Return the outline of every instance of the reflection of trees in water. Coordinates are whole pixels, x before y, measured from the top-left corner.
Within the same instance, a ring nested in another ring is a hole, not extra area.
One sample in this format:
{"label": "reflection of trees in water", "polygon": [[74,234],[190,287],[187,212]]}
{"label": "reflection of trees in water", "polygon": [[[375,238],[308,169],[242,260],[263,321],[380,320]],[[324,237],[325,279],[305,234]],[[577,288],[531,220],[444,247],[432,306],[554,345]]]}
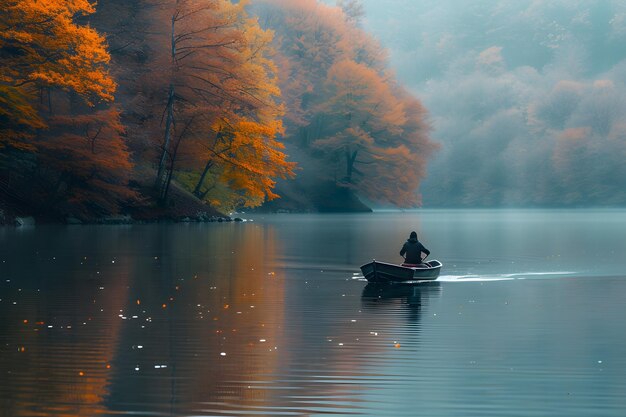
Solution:
{"label": "reflection of trees in water", "polygon": [[[21,256],[17,262],[24,271],[14,271],[12,275],[23,289],[15,294],[19,310],[0,311],[4,324],[0,336],[10,342],[10,351],[0,350],[0,372],[7,381],[0,385],[0,416],[14,417],[43,415],[68,416],[98,415],[107,411],[103,403],[115,367],[111,364],[120,344],[120,333],[124,322],[114,313],[127,309],[129,266],[123,259],[112,265],[110,257],[103,263],[91,256],[93,250],[98,251],[114,245],[121,251],[131,250],[118,242],[116,233],[109,234],[107,238],[94,240],[91,233],[83,231],[67,239],[64,233],[52,234],[44,245],[39,242],[29,242],[30,251],[18,247],[13,249]],[[23,255],[34,251],[40,255],[25,260]]]}
{"label": "reflection of trees in water", "polygon": [[[358,353],[371,347],[362,336],[369,334],[371,323],[360,319],[352,324],[352,310],[346,310],[345,298],[315,299],[310,292],[285,302],[285,281],[279,261],[285,258],[275,238],[272,226],[243,225],[179,226],[171,225],[97,231],[97,244],[87,230],[74,233],[86,239],[76,239],[61,250],[68,253],[86,253],[90,262],[50,285],[45,297],[21,305],[24,320],[64,318],[72,322],[73,330],[60,333],[57,326],[47,333],[22,330],[13,314],[1,336],[22,341],[28,350],[0,356],[0,371],[12,370],[12,387],[0,386],[2,395],[0,416],[50,415],[90,415],[121,412],[158,413],[169,415],[200,413],[220,414],[228,411],[293,408],[303,411],[319,408],[319,403],[293,400],[293,385],[306,391],[306,397],[344,399],[349,402],[357,388],[351,382],[364,366]],[[361,301],[364,312],[378,312],[395,303],[409,313],[409,320],[418,320],[430,297],[438,295],[440,288],[420,285],[416,288],[386,288],[370,294],[371,286],[365,288]],[[54,266],[54,275],[72,269],[71,263]],[[399,317],[396,313],[375,320],[377,326]],[[125,256],[111,265],[112,253]],[[28,272],[33,276],[45,276],[44,270]],[[329,379],[310,378],[313,373]],[[294,306],[292,302],[305,302],[304,306]]]}
{"label": "reflection of trees in water", "polygon": [[440,282],[434,281],[432,282],[423,282],[416,284],[383,284],[369,283],[364,287],[361,298],[363,309],[367,311],[373,311],[395,305],[400,304],[406,306],[408,320],[412,322],[417,322],[422,314],[424,307],[428,303],[428,299],[440,296],[441,290]]}
{"label": "reflection of trees in water", "polygon": [[[268,390],[247,389],[274,372],[282,353],[275,349],[281,336],[284,316],[284,280],[279,270],[271,270],[265,265],[275,265],[278,251],[272,226],[240,225],[218,225],[208,229],[162,228],[149,241],[156,246],[154,252],[163,254],[159,268],[142,277],[138,287],[143,291],[142,302],[151,313],[152,321],[145,332],[133,327],[127,328],[124,337],[126,346],[145,345],[140,352],[127,350],[118,357],[124,371],[117,374],[108,399],[108,406],[113,410],[162,412],[174,415],[189,413],[204,402],[207,409],[221,408],[225,402],[243,407],[267,400]],[[155,370],[154,365],[166,364],[168,368]],[[140,373],[133,370],[137,363],[141,369]]]}
{"label": "reflection of trees in water", "polygon": [[[185,414],[205,403],[207,409],[220,407],[217,403],[249,407],[270,401],[271,390],[247,389],[248,385],[262,386],[284,357],[282,336],[284,316],[284,279],[279,269],[271,270],[265,265],[277,265],[278,250],[271,226],[229,225],[167,225],[126,228],[76,229],[44,244],[29,244],[45,253],[72,254],[52,265],[48,260],[27,268],[27,272],[3,270],[23,279],[18,308],[0,303],[0,316],[6,318],[0,336],[12,345],[0,347],[0,372],[11,377],[0,385],[0,416],[60,415],[65,416],[105,414],[110,411]],[[15,252],[28,253],[24,248],[15,248]],[[42,294],[30,296],[40,287]],[[20,346],[26,347],[24,352],[17,351]]]}

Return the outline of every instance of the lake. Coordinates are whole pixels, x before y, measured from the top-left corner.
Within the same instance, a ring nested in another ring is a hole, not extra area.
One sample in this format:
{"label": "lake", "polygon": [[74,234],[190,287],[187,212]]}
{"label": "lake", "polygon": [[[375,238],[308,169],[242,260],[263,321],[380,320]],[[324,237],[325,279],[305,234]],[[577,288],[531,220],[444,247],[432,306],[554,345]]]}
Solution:
{"label": "lake", "polygon": [[[112,226],[42,226],[18,229],[0,227],[0,416],[7,416],[306,416],[329,415],[389,416],[626,416],[626,210],[424,210],[415,212],[347,215],[243,215],[253,220],[245,223]],[[372,259],[400,262],[398,252],[412,229],[444,266],[438,282],[373,289],[363,279],[358,267]]]}

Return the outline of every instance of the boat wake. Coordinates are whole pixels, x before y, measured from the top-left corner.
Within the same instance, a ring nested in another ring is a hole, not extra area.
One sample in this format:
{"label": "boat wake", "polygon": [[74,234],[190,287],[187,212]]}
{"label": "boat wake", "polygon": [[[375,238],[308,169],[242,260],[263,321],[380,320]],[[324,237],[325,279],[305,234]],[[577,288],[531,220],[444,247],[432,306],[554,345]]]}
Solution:
{"label": "boat wake", "polygon": [[[429,282],[479,282],[502,281],[506,281],[532,279],[537,279],[540,277],[550,277],[569,276],[576,275],[576,272],[568,271],[556,271],[552,272],[531,272],[523,273],[501,274],[486,274],[480,275],[476,274],[456,275],[441,275],[435,280]],[[367,281],[363,275],[357,273],[353,273],[352,280]],[[406,281],[405,283],[412,283],[421,282],[423,281]]]}
{"label": "boat wake", "polygon": [[521,280],[541,277],[558,276],[570,276],[576,274],[576,272],[568,271],[556,271],[552,272],[529,272],[523,273],[501,274],[491,274],[479,275],[475,274],[461,275],[442,275],[436,280],[443,282],[477,282],[500,281]]}

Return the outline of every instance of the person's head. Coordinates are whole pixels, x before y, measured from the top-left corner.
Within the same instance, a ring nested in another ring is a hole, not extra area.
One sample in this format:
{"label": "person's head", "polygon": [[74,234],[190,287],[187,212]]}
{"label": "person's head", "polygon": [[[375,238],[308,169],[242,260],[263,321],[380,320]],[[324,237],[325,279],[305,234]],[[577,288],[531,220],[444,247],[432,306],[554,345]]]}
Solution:
{"label": "person's head", "polygon": [[417,240],[417,233],[414,231],[413,230],[410,234],[410,235],[409,239],[412,240]]}

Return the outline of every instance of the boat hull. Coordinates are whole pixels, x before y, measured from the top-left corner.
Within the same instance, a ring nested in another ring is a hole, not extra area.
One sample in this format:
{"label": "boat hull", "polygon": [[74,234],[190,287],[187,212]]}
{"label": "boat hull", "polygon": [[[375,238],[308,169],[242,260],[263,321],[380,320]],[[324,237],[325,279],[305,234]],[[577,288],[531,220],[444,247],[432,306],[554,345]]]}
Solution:
{"label": "boat hull", "polygon": [[409,267],[393,264],[375,261],[369,263],[361,266],[361,270],[365,278],[370,282],[384,283],[389,282],[402,282],[428,280],[435,280],[438,278],[442,265],[437,259],[421,264],[425,267]]}

